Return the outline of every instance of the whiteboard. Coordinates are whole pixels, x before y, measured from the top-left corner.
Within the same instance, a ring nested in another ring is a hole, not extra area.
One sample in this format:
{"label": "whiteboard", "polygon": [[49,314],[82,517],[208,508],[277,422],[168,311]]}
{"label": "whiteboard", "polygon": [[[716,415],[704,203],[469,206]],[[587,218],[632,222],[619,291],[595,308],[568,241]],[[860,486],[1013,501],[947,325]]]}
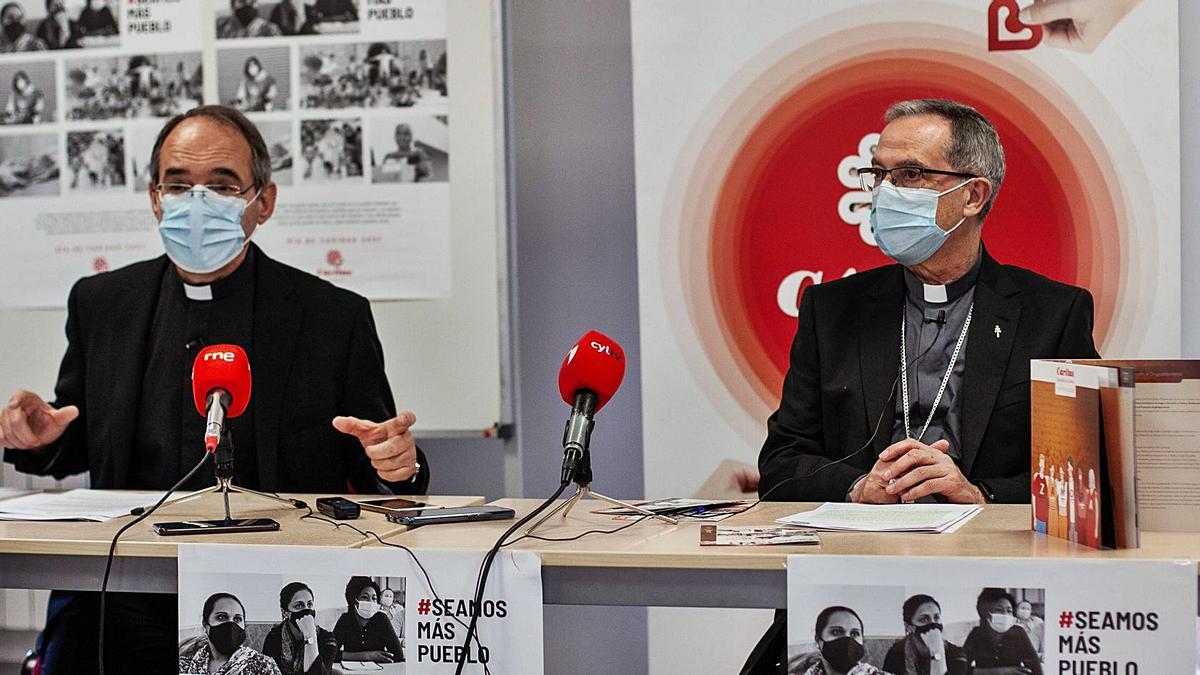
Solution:
{"label": "whiteboard", "polygon": [[[440,299],[371,303],[384,351],[388,377],[399,408],[415,411],[419,420],[413,432],[419,437],[486,435],[511,419],[506,388],[509,351],[506,324],[507,223],[504,140],[501,18],[499,2],[447,2],[447,50],[455,64],[450,70],[450,142],[455,151],[450,166],[451,188],[451,293]],[[0,396],[5,400],[18,389],[31,389],[50,401],[65,343],[65,309],[22,310],[0,309]]]}

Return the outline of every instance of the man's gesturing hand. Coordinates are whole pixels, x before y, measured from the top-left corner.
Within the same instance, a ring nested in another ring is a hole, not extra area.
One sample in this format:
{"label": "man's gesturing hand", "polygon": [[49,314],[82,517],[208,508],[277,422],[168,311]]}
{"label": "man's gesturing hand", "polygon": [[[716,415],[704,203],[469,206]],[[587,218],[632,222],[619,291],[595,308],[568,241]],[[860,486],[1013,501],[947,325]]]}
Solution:
{"label": "man's gesturing hand", "polygon": [[20,389],[8,402],[0,413],[0,445],[15,449],[29,450],[43,447],[57,440],[64,432],[67,426],[79,416],[79,409],[75,406],[66,406],[56,410],[36,394]]}
{"label": "man's gesturing hand", "polygon": [[417,419],[412,412],[405,411],[391,419],[378,423],[347,416],[334,417],[332,424],[340,432],[355,436],[362,445],[379,477],[383,480],[393,482],[403,481],[412,478],[419,470],[416,445],[410,429]]}
{"label": "man's gesturing hand", "polygon": [[915,440],[909,439],[890,446],[881,456],[881,460],[893,460],[892,466],[884,473],[888,484],[886,492],[906,502],[911,502],[931,494],[941,494],[952,503],[984,503],[985,499],[979,489],[968,481],[948,454],[949,442],[942,439],[930,445],[925,445]]}

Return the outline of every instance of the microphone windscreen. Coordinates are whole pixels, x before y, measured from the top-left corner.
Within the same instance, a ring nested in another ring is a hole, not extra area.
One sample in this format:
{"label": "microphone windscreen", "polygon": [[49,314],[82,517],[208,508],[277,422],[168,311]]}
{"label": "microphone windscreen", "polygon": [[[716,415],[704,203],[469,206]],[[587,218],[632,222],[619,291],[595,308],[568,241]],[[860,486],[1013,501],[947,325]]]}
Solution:
{"label": "microphone windscreen", "polygon": [[565,402],[573,405],[576,393],[582,390],[589,390],[597,396],[596,411],[602,408],[615,393],[621,384],[625,371],[625,356],[621,347],[616,341],[596,331],[590,331],[578,340],[564,358],[559,375],[560,394]]}
{"label": "microphone windscreen", "polygon": [[206,347],[198,353],[193,365],[192,376],[193,399],[198,412],[202,415],[206,415],[208,394],[219,387],[229,393],[231,400],[225,417],[232,418],[237,417],[244,412],[250,400],[251,388],[251,372],[246,353],[240,346],[228,344],[219,344]]}

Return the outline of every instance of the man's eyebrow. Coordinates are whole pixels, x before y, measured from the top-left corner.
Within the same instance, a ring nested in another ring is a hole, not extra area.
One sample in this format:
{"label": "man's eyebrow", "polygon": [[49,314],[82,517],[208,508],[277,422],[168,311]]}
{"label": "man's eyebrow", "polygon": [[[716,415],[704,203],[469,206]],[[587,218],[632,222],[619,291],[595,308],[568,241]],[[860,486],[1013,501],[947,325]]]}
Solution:
{"label": "man's eyebrow", "polygon": [[209,173],[212,174],[230,177],[240,182],[242,176],[233,169],[225,167],[218,167],[211,169]]}

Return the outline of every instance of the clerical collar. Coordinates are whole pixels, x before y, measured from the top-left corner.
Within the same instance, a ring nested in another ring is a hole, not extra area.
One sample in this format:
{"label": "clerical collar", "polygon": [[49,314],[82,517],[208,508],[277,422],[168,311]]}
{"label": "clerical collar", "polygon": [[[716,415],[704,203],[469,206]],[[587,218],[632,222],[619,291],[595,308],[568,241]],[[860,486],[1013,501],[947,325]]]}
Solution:
{"label": "clerical collar", "polygon": [[918,306],[945,304],[957,299],[969,291],[977,281],[983,257],[982,251],[978,256],[974,264],[961,278],[945,285],[934,285],[926,284],[909,269],[904,268],[904,274],[907,296],[912,303]]}
{"label": "clerical collar", "polygon": [[250,245],[247,250],[247,255],[240,265],[230,274],[209,284],[201,285],[192,285],[185,282],[180,278],[185,295],[188,300],[204,302],[227,297],[236,293],[240,290],[253,284],[255,263],[255,246]]}

